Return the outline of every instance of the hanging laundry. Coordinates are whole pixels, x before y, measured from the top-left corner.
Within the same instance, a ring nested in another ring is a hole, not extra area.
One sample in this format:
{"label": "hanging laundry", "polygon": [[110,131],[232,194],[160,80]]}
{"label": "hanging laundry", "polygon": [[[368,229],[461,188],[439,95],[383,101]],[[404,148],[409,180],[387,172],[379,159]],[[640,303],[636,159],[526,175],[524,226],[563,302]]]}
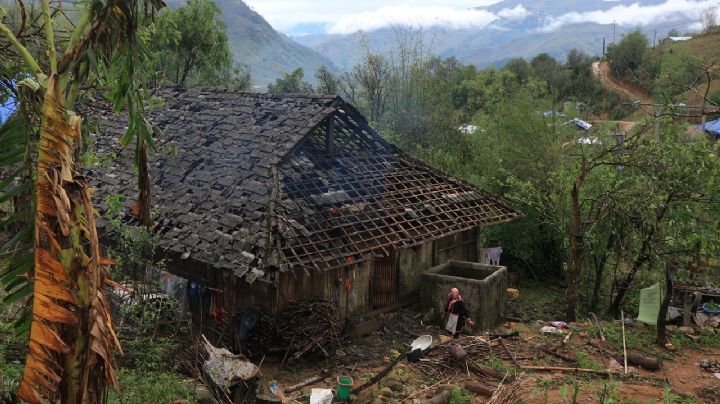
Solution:
{"label": "hanging laundry", "polygon": [[224,322],[224,311],[222,307],[222,293],[219,291],[213,291],[211,297],[210,316],[217,326]]}
{"label": "hanging laundry", "polygon": [[245,310],[245,312],[238,322],[238,331],[237,331],[239,342],[244,342],[248,339],[249,334],[255,327],[261,315],[261,311],[255,308],[250,307]]}
{"label": "hanging laundry", "polygon": [[496,247],[494,248],[482,249],[485,256],[483,262],[490,265],[499,265],[502,252],[503,251],[501,247]]}

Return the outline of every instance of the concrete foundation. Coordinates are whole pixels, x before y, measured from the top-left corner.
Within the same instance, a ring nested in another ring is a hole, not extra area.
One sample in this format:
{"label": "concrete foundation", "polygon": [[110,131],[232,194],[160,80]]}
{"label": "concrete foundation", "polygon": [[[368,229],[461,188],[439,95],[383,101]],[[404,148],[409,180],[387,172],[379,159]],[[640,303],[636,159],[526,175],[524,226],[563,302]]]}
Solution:
{"label": "concrete foundation", "polygon": [[444,264],[431,268],[423,274],[420,289],[423,308],[430,313],[431,318],[440,320],[440,314],[447,302],[449,290],[454,287],[458,288],[471,315],[476,324],[476,329],[483,330],[491,330],[504,322],[506,314],[505,304],[508,281],[508,272],[504,266],[497,266],[461,261],[451,260]]}

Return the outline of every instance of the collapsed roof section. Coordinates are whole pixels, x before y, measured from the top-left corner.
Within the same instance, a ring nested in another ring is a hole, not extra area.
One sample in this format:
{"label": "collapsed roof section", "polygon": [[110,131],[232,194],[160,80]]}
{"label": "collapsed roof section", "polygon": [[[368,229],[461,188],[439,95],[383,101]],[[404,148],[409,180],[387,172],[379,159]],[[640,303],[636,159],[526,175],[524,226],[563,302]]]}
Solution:
{"label": "collapsed roof section", "polygon": [[[269,279],[270,270],[312,269],[323,270],[359,262],[370,253],[387,254],[392,249],[414,245],[463,230],[500,223],[520,216],[508,205],[473,186],[430,167],[398,150],[375,133],[356,109],[337,97],[305,95],[276,96],[209,89],[167,89],[155,91],[164,101],[164,106],[148,115],[156,129],[156,152],[150,156],[152,199],[156,212],[154,231],[159,235],[158,247],[171,254],[229,271],[250,282]],[[92,146],[100,159],[90,173],[98,190],[94,200],[102,213],[109,211],[108,196],[125,195],[126,222],[137,222],[129,214],[136,192],[131,150],[121,148],[118,140],[128,124],[125,118],[106,111],[95,110],[101,132],[92,136]]]}

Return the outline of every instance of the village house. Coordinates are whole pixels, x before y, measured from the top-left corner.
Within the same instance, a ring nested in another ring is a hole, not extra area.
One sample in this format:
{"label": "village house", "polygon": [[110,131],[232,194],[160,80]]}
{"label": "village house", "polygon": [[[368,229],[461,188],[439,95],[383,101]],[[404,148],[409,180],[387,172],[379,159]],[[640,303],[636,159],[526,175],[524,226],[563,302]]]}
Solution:
{"label": "village house", "polygon": [[[510,221],[521,216],[510,205],[468,183],[425,164],[382,139],[353,105],[336,96],[296,95],[279,96],[221,90],[167,88],[154,93],[164,99],[164,106],[148,114],[156,130],[156,151],[150,155],[152,201],[156,214],[153,230],[159,235],[158,247],[166,259],[168,271],[214,291],[213,301],[230,317],[253,305],[277,313],[292,299],[321,298],[334,302],[342,318],[355,316],[408,299],[417,294],[424,271],[451,260],[479,262],[479,232],[482,228]],[[92,134],[92,144],[99,156],[117,156],[112,163],[93,167],[95,202],[102,213],[107,210],[106,196],[124,194],[128,213],[136,198],[136,180],[132,165],[132,150],[123,149],[117,141],[128,125],[124,119],[109,112],[99,114],[99,134]],[[138,223],[129,214],[126,221]]]}

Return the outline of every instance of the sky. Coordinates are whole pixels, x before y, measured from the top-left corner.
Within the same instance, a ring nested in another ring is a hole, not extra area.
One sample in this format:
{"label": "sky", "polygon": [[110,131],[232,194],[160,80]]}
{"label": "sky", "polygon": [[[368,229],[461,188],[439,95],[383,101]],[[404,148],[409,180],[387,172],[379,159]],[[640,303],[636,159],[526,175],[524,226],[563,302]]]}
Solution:
{"label": "sky", "polygon": [[[457,28],[483,28],[500,19],[506,20],[521,19],[529,16],[533,0],[527,0],[528,7],[520,6],[502,9],[496,13],[471,8],[503,2],[499,0],[370,0],[342,2],[335,0],[244,0],[278,30],[295,36],[310,33],[348,34],[360,30],[368,31],[393,25],[432,26],[441,26]],[[719,6],[718,0],[668,0],[658,5],[642,5],[631,0],[604,0],[616,4],[609,9],[578,13],[571,10],[564,14],[555,16],[548,19],[542,30],[551,31],[566,24],[583,23],[594,23],[609,24],[614,20],[621,26],[632,28],[669,21],[688,20],[688,29],[697,29],[699,17],[707,8]]]}

